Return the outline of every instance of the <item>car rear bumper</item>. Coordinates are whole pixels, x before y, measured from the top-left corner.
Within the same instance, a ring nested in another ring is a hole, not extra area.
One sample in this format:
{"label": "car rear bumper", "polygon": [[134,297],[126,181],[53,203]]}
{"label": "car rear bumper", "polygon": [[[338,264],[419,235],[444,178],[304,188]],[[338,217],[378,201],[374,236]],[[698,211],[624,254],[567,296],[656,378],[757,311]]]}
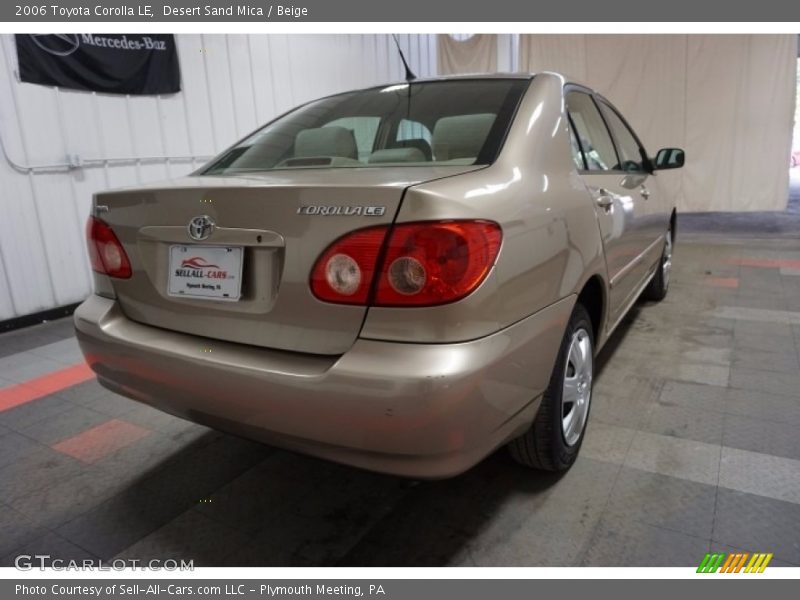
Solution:
{"label": "car rear bumper", "polygon": [[567,298],[491,336],[456,344],[412,344],[360,339],[342,356],[307,355],[235,344],[160,329],[128,320],[115,300],[93,295],[75,311],[76,335],[88,363],[106,388],[181,417],[280,447],[371,470],[412,477],[435,478],[456,475],[474,465],[501,444],[524,431],[534,417],[549,377],[575,297]]}

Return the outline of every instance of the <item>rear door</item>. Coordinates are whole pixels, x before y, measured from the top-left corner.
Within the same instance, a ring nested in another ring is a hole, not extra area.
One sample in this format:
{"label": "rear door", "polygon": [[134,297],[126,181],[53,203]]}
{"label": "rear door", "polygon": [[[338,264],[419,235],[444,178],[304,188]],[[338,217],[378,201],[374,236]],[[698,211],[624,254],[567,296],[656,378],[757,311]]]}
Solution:
{"label": "rear door", "polygon": [[642,190],[646,179],[646,173],[625,171],[615,143],[597,104],[590,91],[575,87],[567,89],[566,98],[570,124],[583,165],[579,172],[593,199],[604,246],[610,287],[610,316],[613,324],[632,299],[646,275],[647,266],[642,263],[641,256],[647,244],[642,228],[643,224]]}

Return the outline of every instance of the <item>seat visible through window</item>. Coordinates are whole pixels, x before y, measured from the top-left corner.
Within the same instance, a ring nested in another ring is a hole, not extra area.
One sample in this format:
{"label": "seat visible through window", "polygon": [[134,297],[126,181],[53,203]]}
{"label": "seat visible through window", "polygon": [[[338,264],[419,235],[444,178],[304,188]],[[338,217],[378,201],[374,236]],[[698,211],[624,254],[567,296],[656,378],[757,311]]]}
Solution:
{"label": "seat visible through window", "polygon": [[295,158],[316,157],[342,157],[357,160],[358,152],[354,134],[352,130],[343,127],[331,126],[325,127],[302,130],[296,136],[294,147],[294,154]]}
{"label": "seat visible through window", "polygon": [[437,121],[432,134],[433,148],[433,154],[436,161],[449,161],[461,159],[468,159],[475,160],[484,144],[495,121],[497,115],[486,113],[481,114],[463,115],[444,117]]}

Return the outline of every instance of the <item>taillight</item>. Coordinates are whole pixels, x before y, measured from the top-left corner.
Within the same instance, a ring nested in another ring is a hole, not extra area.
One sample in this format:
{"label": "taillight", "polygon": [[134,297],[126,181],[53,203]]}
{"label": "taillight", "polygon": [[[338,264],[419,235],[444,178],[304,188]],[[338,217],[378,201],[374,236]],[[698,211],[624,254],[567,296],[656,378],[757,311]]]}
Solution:
{"label": "taillight", "polygon": [[317,260],[311,275],[311,289],[315,296],[322,300],[337,303],[362,305],[367,303],[379,254],[388,229],[385,225],[361,230],[345,236],[334,242]]}
{"label": "taillight", "polygon": [[96,272],[118,278],[131,278],[132,272],[129,260],[121,243],[109,225],[100,220],[90,216],[87,222],[86,229],[87,245],[92,269]]}
{"label": "taillight", "polygon": [[400,224],[393,226],[379,265],[378,261],[389,227],[383,226],[356,231],[334,242],[317,261],[312,272],[311,285],[313,293],[322,300],[340,303],[382,306],[430,306],[452,302],[467,296],[479,286],[491,269],[499,251],[502,235],[499,225],[491,221],[459,220]]}
{"label": "taillight", "polygon": [[381,274],[377,286],[374,302],[376,306],[428,306],[456,301],[473,292],[486,277],[493,265],[500,247],[502,235],[499,225],[488,221],[451,221],[447,222],[425,222],[395,225],[386,251]]}

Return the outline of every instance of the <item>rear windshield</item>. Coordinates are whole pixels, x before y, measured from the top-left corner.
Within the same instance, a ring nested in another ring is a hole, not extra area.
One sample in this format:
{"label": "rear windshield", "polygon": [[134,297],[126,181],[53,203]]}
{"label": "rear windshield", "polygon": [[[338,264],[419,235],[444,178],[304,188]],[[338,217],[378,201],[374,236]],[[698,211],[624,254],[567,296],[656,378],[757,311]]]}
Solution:
{"label": "rear windshield", "polygon": [[280,169],[305,168],[375,167],[400,164],[409,166],[490,164],[495,160],[528,81],[519,79],[430,81],[395,85],[332,96],[305,105],[263,127],[212,161],[204,174],[215,175]]}

